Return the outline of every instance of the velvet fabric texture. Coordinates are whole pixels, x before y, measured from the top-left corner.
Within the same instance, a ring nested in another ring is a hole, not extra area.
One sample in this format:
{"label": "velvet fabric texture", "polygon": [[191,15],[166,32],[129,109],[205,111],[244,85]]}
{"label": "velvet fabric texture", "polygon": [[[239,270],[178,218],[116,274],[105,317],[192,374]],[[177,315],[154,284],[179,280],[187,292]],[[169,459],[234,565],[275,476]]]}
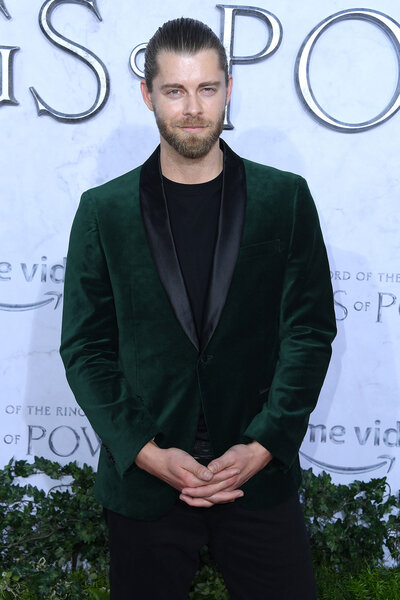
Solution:
{"label": "velvet fabric texture", "polygon": [[200,348],[173,241],[159,167],[159,149],[140,167],[83,195],[72,228],[66,266],[61,353],[70,387],[102,442],[94,494],[104,507],[135,519],[155,519],[167,513],[177,501],[179,492],[135,465],[134,460],[140,450],[152,437],[161,448],[178,447],[188,452],[192,451],[201,404],[216,458],[233,445],[257,440],[274,455],[274,459],[242,487],[245,496],[235,501],[248,509],[262,509],[285,501],[296,492],[301,479],[298,452],[307,428],[310,411],[315,407],[331,356],[331,344],[336,332],[329,267],[316,209],[305,180],[299,176],[241,159],[224,142],[224,178],[218,235],[203,330],[205,342]]}

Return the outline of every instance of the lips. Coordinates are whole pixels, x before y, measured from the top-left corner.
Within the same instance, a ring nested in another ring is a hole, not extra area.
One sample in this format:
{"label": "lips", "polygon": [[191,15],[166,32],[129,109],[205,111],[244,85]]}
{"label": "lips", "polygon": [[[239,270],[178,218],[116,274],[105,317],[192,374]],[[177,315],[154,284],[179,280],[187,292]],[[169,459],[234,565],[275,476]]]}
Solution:
{"label": "lips", "polygon": [[206,128],[203,126],[184,126],[180,128],[186,131],[192,132],[197,131],[201,131]]}
{"label": "lips", "polygon": [[193,122],[179,122],[174,125],[176,126],[185,129],[202,129],[210,126],[210,123],[206,122],[195,122],[191,121]]}
{"label": "lips", "polygon": [[185,125],[182,125],[178,126],[180,130],[190,135],[199,135],[206,131],[207,130],[209,126],[207,125],[202,124],[200,125],[189,124]]}

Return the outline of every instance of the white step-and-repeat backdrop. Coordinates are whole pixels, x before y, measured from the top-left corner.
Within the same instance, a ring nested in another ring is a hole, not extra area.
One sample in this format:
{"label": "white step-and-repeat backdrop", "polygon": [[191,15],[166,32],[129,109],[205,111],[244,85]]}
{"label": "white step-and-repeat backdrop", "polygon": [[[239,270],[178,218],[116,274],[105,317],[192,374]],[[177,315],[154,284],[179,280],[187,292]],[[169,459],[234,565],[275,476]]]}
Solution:
{"label": "white step-and-repeat backdrop", "polygon": [[362,10],[347,0],[303,0],[257,0],[254,6],[216,4],[210,1],[178,0],[174,3],[113,0],[0,0],[0,153],[1,191],[0,214],[0,318],[1,346],[0,463],[42,455],[61,462],[75,460],[96,466],[99,442],[69,390],[58,353],[62,307],[63,283],[69,229],[82,192],[141,164],[159,142],[153,116],[141,101],[138,73],[143,67],[143,46],[160,24],[173,17],[190,16],[205,21],[224,41],[231,58],[234,89],[224,137],[237,152],[250,159],[304,175],[316,200],[329,253],[339,330],[329,373],[302,448],[302,466],[330,472],[336,482],[387,475],[393,490],[400,488],[400,234],[399,180],[400,176],[400,83],[400,7],[397,0],[372,0]]}

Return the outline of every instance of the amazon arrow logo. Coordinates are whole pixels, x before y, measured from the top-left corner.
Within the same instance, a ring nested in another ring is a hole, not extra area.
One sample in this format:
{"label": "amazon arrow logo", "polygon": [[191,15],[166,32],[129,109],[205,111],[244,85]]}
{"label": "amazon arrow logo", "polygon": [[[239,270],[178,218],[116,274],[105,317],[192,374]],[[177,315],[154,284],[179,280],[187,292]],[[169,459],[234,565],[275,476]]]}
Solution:
{"label": "amazon arrow logo", "polygon": [[361,474],[373,471],[381,468],[387,465],[387,474],[391,471],[396,458],[388,455],[379,455],[376,459],[384,459],[374,464],[363,466],[341,466],[329,464],[315,459],[305,454],[304,452],[300,451],[300,455],[316,466],[326,471],[342,474]]}
{"label": "amazon arrow logo", "polygon": [[14,304],[0,303],[0,310],[14,312],[19,312],[33,310],[41,308],[50,304],[54,302],[54,311],[58,308],[63,294],[54,291],[50,291],[43,294],[51,297],[34,303],[22,304]]}

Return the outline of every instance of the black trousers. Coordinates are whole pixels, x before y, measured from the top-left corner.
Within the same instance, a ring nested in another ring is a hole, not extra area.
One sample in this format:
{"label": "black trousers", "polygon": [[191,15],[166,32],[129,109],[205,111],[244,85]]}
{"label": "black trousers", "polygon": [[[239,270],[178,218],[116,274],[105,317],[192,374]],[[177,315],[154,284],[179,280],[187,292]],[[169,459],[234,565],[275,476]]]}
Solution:
{"label": "black trousers", "polygon": [[316,596],[309,544],[301,508],[297,495],[281,505],[261,510],[248,510],[235,503],[221,504],[208,508],[191,507],[180,500],[168,514],[156,520],[134,520],[105,509],[105,516],[109,531],[111,600],[187,600],[192,580],[199,566],[199,549],[206,544],[220,568],[231,600],[315,600]]}

